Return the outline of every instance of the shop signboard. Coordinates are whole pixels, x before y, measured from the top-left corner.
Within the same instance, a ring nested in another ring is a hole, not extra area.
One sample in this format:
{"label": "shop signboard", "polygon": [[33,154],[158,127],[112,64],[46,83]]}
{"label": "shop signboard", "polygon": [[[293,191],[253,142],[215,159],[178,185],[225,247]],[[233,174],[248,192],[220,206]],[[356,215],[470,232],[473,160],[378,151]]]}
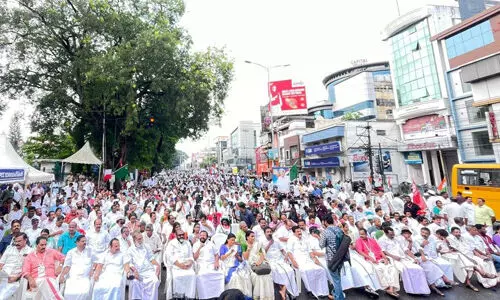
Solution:
{"label": "shop signboard", "polygon": [[404,155],[404,159],[406,164],[413,165],[421,164],[423,163],[422,156],[421,152],[417,151],[413,151],[411,152],[405,152]]}
{"label": "shop signboard", "polygon": [[341,152],[341,144],[340,140],[335,142],[325,144],[312,146],[308,147],[305,148],[305,154],[306,156],[311,155],[319,155],[324,154],[337,153]]}
{"label": "shop signboard", "polygon": [[304,168],[319,168],[336,167],[340,167],[342,166],[342,162],[340,158],[338,157],[329,157],[325,158],[313,159],[308,159],[304,160]]}
{"label": "shop signboard", "polygon": [[23,169],[0,169],[0,182],[7,182],[24,181],[25,175],[25,170]]}

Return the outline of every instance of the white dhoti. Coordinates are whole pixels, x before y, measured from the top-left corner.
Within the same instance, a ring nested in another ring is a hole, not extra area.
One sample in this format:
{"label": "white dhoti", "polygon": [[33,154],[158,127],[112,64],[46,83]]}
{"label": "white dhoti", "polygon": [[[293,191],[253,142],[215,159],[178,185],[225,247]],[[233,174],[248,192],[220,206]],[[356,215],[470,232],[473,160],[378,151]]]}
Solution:
{"label": "white dhoti", "polygon": [[411,294],[420,294],[425,295],[430,294],[430,290],[427,282],[425,273],[422,267],[421,267],[410,260],[403,257],[400,261],[392,260],[392,263],[396,268],[401,275],[405,292]]}
{"label": "white dhoti", "polygon": [[[476,263],[476,267],[482,271],[482,272],[490,274],[496,274],[496,270],[493,262],[491,261],[487,261],[479,257],[475,256],[471,257]],[[478,274],[477,273],[477,278],[480,283],[486,288],[490,288],[496,286],[498,282],[498,278],[491,279],[485,278]]]}
{"label": "white dhoti", "polygon": [[150,270],[146,272],[141,272],[139,275],[139,279],[135,279],[130,281],[129,292],[129,300],[158,300],[158,290],[160,282],[154,270]]}
{"label": "white dhoti", "polygon": [[439,286],[443,286],[444,284],[442,277],[444,274],[442,270],[435,264],[431,261],[427,259],[424,263],[422,260],[419,264],[422,268],[424,270],[427,282],[429,285],[433,284]]}
{"label": "white dhoti", "polygon": [[454,275],[453,269],[453,265],[448,261],[447,260],[440,257],[438,257],[431,260],[435,265],[439,267],[442,272],[443,272],[447,279],[451,280],[455,280],[454,279],[453,273]]}
{"label": "white dhoti", "polygon": [[[244,265],[241,265],[233,271],[229,282],[225,285],[225,289],[237,289],[241,291],[245,296],[252,297],[253,292],[252,285],[252,281],[250,280],[251,276],[251,272],[248,271]],[[227,274],[227,269],[226,272]]]}
{"label": "white dhoti", "polygon": [[253,286],[252,290],[253,296],[252,294],[252,299],[257,300],[275,300],[274,293],[274,286],[271,274],[265,275],[258,275],[252,271],[251,276],[252,286]]}
{"label": "white dhoti", "polygon": [[40,278],[36,279],[37,289],[32,293],[34,294],[33,299],[36,300],[60,300],[64,299],[59,291],[59,286],[56,281],[56,279],[44,277],[45,278]]}
{"label": "white dhoti", "polygon": [[99,280],[95,283],[93,288],[92,299],[97,300],[105,299],[108,300],[121,300],[125,299],[125,279],[122,272],[113,272],[105,270],[100,276]]}
{"label": "white dhoti", "polygon": [[364,287],[369,286],[372,290],[377,290],[381,289],[381,285],[379,281],[376,273],[374,269],[371,264],[366,263],[363,257],[353,251],[350,252],[351,264],[351,269],[352,275],[354,282],[354,287]]}
{"label": "white dhoti", "polygon": [[391,264],[384,264],[382,261],[377,264],[371,264],[375,271],[379,280],[380,284],[383,289],[386,289],[390,287],[393,287],[395,291],[399,291],[400,289],[399,273],[395,266]]}
{"label": "white dhoti", "polygon": [[89,277],[69,277],[66,281],[65,285],[64,294],[64,300],[85,300],[89,299],[90,295],[91,285],[91,281]]}
{"label": "white dhoti", "polygon": [[328,285],[327,280],[328,280],[327,271],[323,267],[318,265],[313,262],[299,262],[299,269],[305,288],[309,291],[316,297],[325,296],[329,295]]}
{"label": "white dhoti", "polygon": [[174,267],[172,271],[172,298],[194,299],[196,295],[196,285],[197,283],[196,278],[196,274],[193,268],[185,270],[175,267]]}
{"label": "white dhoti", "polygon": [[294,297],[298,297],[300,293],[297,284],[294,270],[287,264],[277,261],[273,262],[269,262],[272,272],[272,277],[273,281],[277,284],[286,286],[288,292]]}
{"label": "white dhoti", "polygon": [[450,263],[453,269],[453,273],[459,282],[464,283],[468,277],[472,276],[474,269],[474,263],[469,259],[462,254],[457,252],[453,253],[447,253],[442,255],[441,258],[445,260]]}
{"label": "white dhoti", "polygon": [[199,264],[199,268],[198,273],[196,277],[196,283],[197,299],[203,299],[216,298],[220,296],[224,290],[224,273],[220,270],[215,270],[213,264]]}
{"label": "white dhoti", "polygon": [[7,300],[11,298],[16,292],[20,286],[20,285],[19,281],[11,283],[8,283],[7,277],[3,279],[1,279],[0,284],[0,300]]}

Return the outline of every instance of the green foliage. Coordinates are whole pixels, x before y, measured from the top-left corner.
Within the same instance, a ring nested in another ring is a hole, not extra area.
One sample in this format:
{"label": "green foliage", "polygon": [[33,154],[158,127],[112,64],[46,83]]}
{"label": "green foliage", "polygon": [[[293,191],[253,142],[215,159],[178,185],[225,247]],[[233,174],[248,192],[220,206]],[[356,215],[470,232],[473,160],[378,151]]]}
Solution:
{"label": "green foliage", "polygon": [[[61,132],[69,134],[77,146],[82,146],[86,140],[90,141],[94,149],[102,149],[103,119],[106,119],[106,167],[111,167],[110,161],[128,163],[131,168],[158,167],[169,167],[175,155],[175,144],[182,138],[199,138],[208,128],[210,120],[220,120],[223,113],[224,102],[233,76],[233,64],[222,49],[209,49],[204,52],[192,52],[190,36],[177,24],[184,12],[183,0],[20,0],[18,6],[6,5],[4,0],[0,0],[0,38],[0,48],[10,63],[2,67],[0,74],[0,93],[16,97],[21,94],[32,100],[36,108],[31,126],[33,131],[43,136]],[[154,126],[147,126],[151,117],[155,119]]]}
{"label": "green foliage", "polygon": [[211,166],[217,163],[217,158],[214,156],[208,156],[207,158],[206,156],[200,164],[200,168],[206,168]]}
{"label": "green foliage", "polygon": [[184,151],[175,149],[177,150],[175,150],[176,153],[171,164],[172,167],[174,168],[179,166],[184,162],[186,162],[189,157]]}
{"label": "green foliage", "polygon": [[342,120],[345,121],[354,120],[358,120],[363,117],[363,114],[360,112],[347,112],[342,116]]}
{"label": "green foliage", "polygon": [[38,158],[53,159],[62,159],[68,157],[74,153],[76,149],[71,136],[67,134],[60,135],[44,135],[32,137],[29,138],[26,143],[24,143],[21,149],[22,157],[31,165],[34,159]]}

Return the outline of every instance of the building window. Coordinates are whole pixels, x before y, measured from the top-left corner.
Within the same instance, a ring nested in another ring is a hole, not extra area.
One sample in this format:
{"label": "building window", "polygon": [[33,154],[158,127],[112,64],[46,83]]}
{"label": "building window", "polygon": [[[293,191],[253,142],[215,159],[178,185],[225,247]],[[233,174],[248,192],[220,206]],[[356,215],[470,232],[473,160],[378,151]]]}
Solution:
{"label": "building window", "polygon": [[376,130],[376,134],[379,136],[385,136],[386,135],[386,131],[384,130]]}
{"label": "building window", "polygon": [[491,24],[489,20],[487,20],[453,36],[445,40],[448,58],[452,59],[453,58],[464,54],[474,50],[485,46],[494,42],[494,38],[492,29]]}
{"label": "building window", "polygon": [[285,152],[285,158],[286,160],[290,160],[290,152],[291,151],[287,150]]}
{"label": "building window", "polygon": [[488,111],[488,107],[486,106],[475,107],[471,104],[473,104],[473,100],[470,100],[465,102],[465,106],[467,110],[468,118],[470,123],[474,123],[481,122],[486,120],[486,115],[485,115]]}
{"label": "building window", "polygon": [[489,140],[489,138],[488,131],[479,131],[475,132],[472,132],[472,137],[474,145],[475,153],[477,155],[483,156],[490,155],[494,155],[494,153],[492,145]]}

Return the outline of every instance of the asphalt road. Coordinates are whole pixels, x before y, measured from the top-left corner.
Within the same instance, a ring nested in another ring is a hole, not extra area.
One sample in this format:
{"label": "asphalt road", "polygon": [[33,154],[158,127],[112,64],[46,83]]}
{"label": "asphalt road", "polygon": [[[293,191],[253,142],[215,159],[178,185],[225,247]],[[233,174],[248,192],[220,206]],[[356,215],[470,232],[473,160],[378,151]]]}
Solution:
{"label": "asphalt road", "polygon": [[[489,300],[500,299],[500,284],[494,289],[484,289],[473,277],[472,282],[479,290],[479,292],[475,292],[461,285],[448,289],[443,289],[442,292],[446,295],[443,297],[433,293],[429,296],[408,295],[402,289],[399,293],[402,299],[446,299],[469,300],[476,299]],[[372,299],[361,290],[357,289],[351,289],[345,292],[347,299],[353,299],[358,300],[365,299],[369,300]],[[166,300],[166,295],[164,294],[165,270],[161,273],[163,274],[162,282],[159,289],[159,300]],[[302,286],[302,294],[296,299],[301,300],[316,299],[316,298],[304,292],[306,290]],[[383,300],[395,300],[382,291],[378,291],[380,296],[378,299]]]}

